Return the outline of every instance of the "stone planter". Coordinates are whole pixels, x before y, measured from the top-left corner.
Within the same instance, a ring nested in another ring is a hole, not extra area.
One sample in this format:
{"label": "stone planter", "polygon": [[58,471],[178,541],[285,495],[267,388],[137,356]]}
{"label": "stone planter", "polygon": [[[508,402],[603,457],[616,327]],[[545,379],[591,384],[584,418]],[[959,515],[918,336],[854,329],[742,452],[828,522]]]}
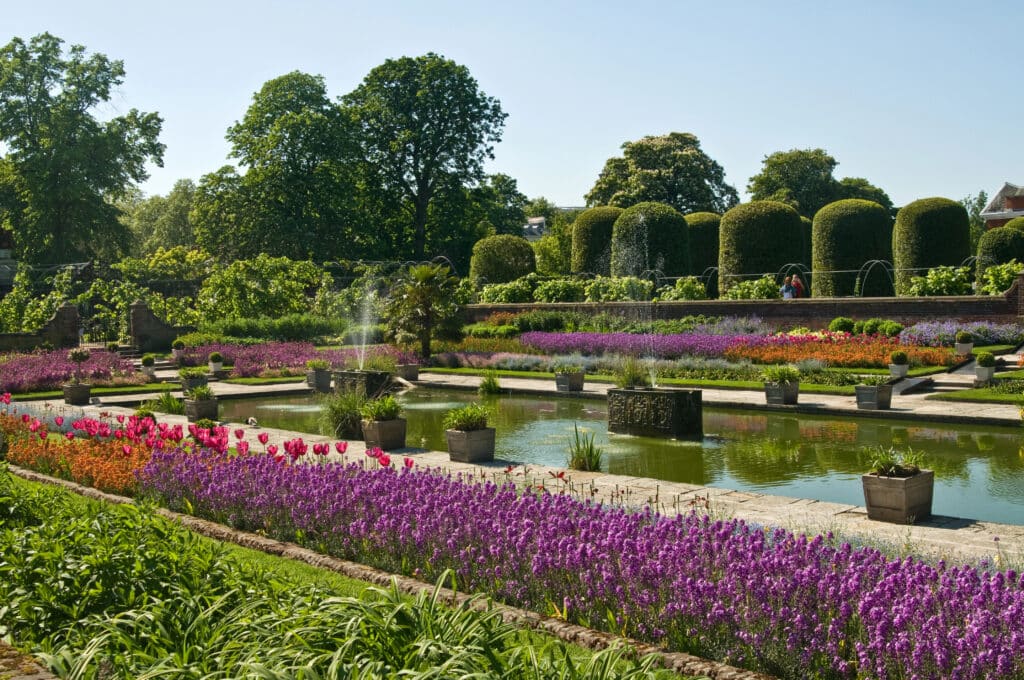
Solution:
{"label": "stone planter", "polygon": [[148,381],[155,380],[155,366],[141,366],[141,371]]}
{"label": "stone planter", "polygon": [[205,375],[200,377],[190,378],[182,378],[181,381],[183,391],[189,391],[197,387],[208,385],[208,379]]}
{"label": "stone planter", "polygon": [[694,390],[659,388],[640,389],[609,389],[608,394],[608,430],[615,433],[665,438],[686,439],[703,439],[702,416],[702,390]]}
{"label": "stone planter", "polygon": [[979,382],[989,382],[993,379],[995,370],[994,366],[987,367],[979,366],[975,366],[976,378]]}
{"label": "stone planter", "polygon": [[890,372],[890,376],[894,378],[901,379],[908,375],[909,365],[907,364],[889,364],[888,367]]}
{"label": "stone planter", "polygon": [[407,381],[415,381],[419,379],[419,374],[420,364],[398,364],[396,367],[396,375],[401,378]]}
{"label": "stone planter", "polygon": [[561,392],[577,392],[583,390],[585,375],[582,371],[577,373],[555,373],[556,391]]}
{"label": "stone planter", "polygon": [[208,369],[212,374],[216,374],[223,370],[223,362],[214,362],[210,361],[212,362],[208,362]]}
{"label": "stone planter", "polygon": [[775,383],[771,383],[765,382],[764,387],[767,405],[794,405],[798,403],[799,391],[799,382]]}
{"label": "stone planter", "polygon": [[924,470],[910,477],[888,477],[871,474],[862,475],[863,492],[869,519],[879,521],[903,524],[909,524],[926,519],[931,516],[934,481],[934,472],[930,470]]}
{"label": "stone planter", "polygon": [[973,343],[961,343],[957,342],[955,345],[955,353],[958,355],[969,356],[973,349]]}
{"label": "stone planter", "polygon": [[406,419],[399,418],[385,421],[378,421],[362,420],[362,427],[363,436],[367,449],[377,447],[387,451],[405,447],[406,431]]}
{"label": "stone planter", "polygon": [[892,385],[856,385],[855,389],[857,409],[873,410],[888,409],[891,407],[892,390]]}
{"label": "stone planter", "polygon": [[339,392],[348,391],[359,391],[371,398],[381,395],[390,383],[390,373],[383,371],[370,371],[346,370],[333,372],[334,389]]}
{"label": "stone planter", "polygon": [[327,369],[312,369],[307,372],[307,377],[306,381],[309,386],[316,391],[322,393],[327,393],[331,391],[331,372]]}
{"label": "stone planter", "polygon": [[78,406],[87,405],[90,403],[91,384],[66,384],[62,386],[65,404]]}
{"label": "stone planter", "polygon": [[467,431],[461,430],[446,430],[447,442],[450,460],[458,462],[474,463],[492,461],[494,457],[495,443],[495,428],[485,428],[478,430]]}
{"label": "stone planter", "polygon": [[187,418],[188,422],[195,422],[202,419],[218,420],[218,403],[217,399],[211,399],[198,401],[194,400],[186,399],[184,403],[185,414]]}

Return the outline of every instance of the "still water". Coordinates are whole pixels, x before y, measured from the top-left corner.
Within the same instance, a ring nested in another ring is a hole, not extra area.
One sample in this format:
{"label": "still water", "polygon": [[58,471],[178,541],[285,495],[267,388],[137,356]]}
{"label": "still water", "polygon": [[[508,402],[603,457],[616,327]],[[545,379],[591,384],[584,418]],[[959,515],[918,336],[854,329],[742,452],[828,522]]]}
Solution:
{"label": "still water", "polygon": [[[606,403],[602,400],[528,396],[505,396],[483,399],[492,409],[491,425],[496,427],[496,458],[512,463],[565,466],[575,423],[605,451],[605,472],[850,504],[863,505],[860,477],[878,446],[920,449],[936,475],[933,513],[1024,525],[1024,448],[1019,429],[856,418],[819,417],[704,408],[704,441],[686,442],[608,434]],[[416,389],[400,396],[408,423],[407,445],[443,451],[447,449],[441,424],[445,411],[481,398],[466,392]],[[239,423],[254,415],[262,425],[316,434],[319,411],[316,398],[303,396],[221,401],[221,418]]]}

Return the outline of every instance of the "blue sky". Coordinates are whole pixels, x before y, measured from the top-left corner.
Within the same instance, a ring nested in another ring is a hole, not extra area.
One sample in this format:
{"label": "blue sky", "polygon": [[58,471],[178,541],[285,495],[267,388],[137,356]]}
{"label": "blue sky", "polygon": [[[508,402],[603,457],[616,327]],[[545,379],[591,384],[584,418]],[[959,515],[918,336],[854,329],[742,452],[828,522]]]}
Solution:
{"label": "blue sky", "polygon": [[227,163],[226,128],[242,117],[254,94],[267,80],[295,70],[322,75],[333,98],[353,90],[373,67],[390,58],[436,52],[467,66],[485,92],[499,99],[508,116],[503,139],[487,171],[511,174],[528,197],[545,196],[560,205],[581,205],[607,158],[619,154],[622,142],[675,131],[694,133],[741,193],[767,153],[795,148],[824,148],[840,162],[835,175],[863,177],[887,191],[897,205],[930,195],[959,199],[982,190],[993,193],[1006,181],[1024,183],[1020,114],[1024,109],[1024,87],[1019,86],[1019,31],[1024,22],[1024,2],[729,2],[646,1],[390,2],[264,1],[95,2],[36,0],[7,6],[2,13],[0,41],[46,32],[126,63],[127,79],[101,117],[134,108],[161,113],[166,157],[143,188],[148,194],[166,193],[178,178],[197,179]]}

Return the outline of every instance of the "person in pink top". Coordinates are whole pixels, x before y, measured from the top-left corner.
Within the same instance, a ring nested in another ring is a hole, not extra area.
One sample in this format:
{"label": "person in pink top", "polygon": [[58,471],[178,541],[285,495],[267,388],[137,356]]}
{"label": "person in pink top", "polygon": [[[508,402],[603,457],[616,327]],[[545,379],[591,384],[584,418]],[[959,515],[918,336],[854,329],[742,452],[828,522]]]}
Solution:
{"label": "person in pink top", "polygon": [[802,281],[798,275],[793,275],[792,278],[791,284],[794,290],[793,298],[800,298],[804,297],[804,287]]}

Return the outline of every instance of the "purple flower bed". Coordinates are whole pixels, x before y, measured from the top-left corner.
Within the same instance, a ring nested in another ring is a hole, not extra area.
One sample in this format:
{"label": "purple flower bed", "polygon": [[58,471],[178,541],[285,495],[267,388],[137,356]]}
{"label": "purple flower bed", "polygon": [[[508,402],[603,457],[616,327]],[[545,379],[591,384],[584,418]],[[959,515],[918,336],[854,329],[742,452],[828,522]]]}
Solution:
{"label": "purple flower bed", "polygon": [[538,611],[558,607],[568,618],[786,677],[962,678],[1019,677],[1024,673],[1024,581],[1015,572],[984,572],[972,567],[931,566],[912,559],[890,560],[875,549],[830,545],[821,537],[810,539],[781,530],[768,531],[737,521],[715,521],[697,514],[668,518],[647,512],[632,513],[546,493],[520,495],[512,485],[478,484],[438,473],[367,469],[357,464],[289,465],[268,456],[226,456],[208,452],[191,454],[178,450],[156,453],[141,474],[143,489],[177,511],[191,506],[195,514],[290,541],[299,535],[304,543],[334,555],[432,580],[444,569],[454,569],[463,590],[487,592],[503,600]]}
{"label": "purple flower bed", "polygon": [[[55,351],[8,355],[0,361],[0,392],[18,393],[58,389],[75,374],[79,367],[68,359],[68,349]],[[80,370],[83,381],[93,383],[110,383],[116,379],[124,383],[141,382],[141,377],[136,375],[132,363],[116,354],[102,350],[92,350],[88,360],[82,363]]]}
{"label": "purple flower bed", "polygon": [[[268,370],[276,370],[287,369],[295,371],[304,371],[306,361],[317,358],[327,359],[333,366],[341,366],[355,362],[358,351],[354,348],[318,351],[312,343],[300,342],[267,342],[250,345],[226,344],[221,343],[209,344],[187,349],[183,354],[183,364],[190,366],[205,365],[211,352],[216,351],[221,353],[226,363],[233,364],[232,375],[236,377],[256,377]],[[415,363],[414,355],[386,346],[375,346],[367,349],[367,356],[386,354],[394,356],[399,363]]]}
{"label": "purple flower bed", "polygon": [[623,333],[600,333],[578,332],[573,333],[527,332],[520,335],[520,342],[523,346],[545,354],[574,354],[594,355],[613,354],[639,356],[652,356],[657,358],[672,359],[687,355],[710,357],[721,357],[727,348],[734,344],[759,336],[751,335],[690,334],[646,335]]}
{"label": "purple flower bed", "polygon": [[936,347],[952,347],[955,343],[955,337],[958,331],[967,331],[973,334],[975,345],[986,345],[1001,344],[1018,345],[1024,342],[1024,326],[1017,324],[997,324],[990,322],[967,322],[947,321],[943,322],[921,322],[905,328],[900,334],[900,344]]}

